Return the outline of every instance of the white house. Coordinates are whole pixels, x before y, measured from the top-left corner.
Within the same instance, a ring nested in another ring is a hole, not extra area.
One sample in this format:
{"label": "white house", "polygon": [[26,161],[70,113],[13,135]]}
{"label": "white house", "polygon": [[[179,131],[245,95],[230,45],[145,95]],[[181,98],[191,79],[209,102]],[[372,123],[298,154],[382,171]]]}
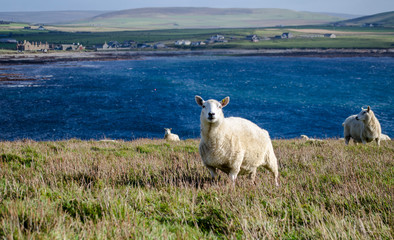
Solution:
{"label": "white house", "polygon": [[331,34],[324,34],[324,37],[332,38],[336,38],[336,36],[337,35],[333,34],[329,33]]}
{"label": "white house", "polygon": [[187,40],[177,40],[175,43],[175,45],[180,46],[184,45],[182,46],[187,46],[191,45],[191,41]]}

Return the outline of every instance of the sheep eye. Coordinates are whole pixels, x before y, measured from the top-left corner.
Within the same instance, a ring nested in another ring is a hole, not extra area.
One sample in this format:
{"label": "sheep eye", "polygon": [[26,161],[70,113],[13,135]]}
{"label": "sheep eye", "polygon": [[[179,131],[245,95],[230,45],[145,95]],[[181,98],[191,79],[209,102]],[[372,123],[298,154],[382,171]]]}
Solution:
{"label": "sheep eye", "polygon": [[202,108],[205,108],[205,105],[203,105]]}

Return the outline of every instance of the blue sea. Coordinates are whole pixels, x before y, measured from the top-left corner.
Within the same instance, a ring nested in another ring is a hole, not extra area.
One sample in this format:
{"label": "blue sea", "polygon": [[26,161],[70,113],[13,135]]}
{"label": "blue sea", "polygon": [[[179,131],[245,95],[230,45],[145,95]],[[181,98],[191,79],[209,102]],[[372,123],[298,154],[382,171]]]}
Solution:
{"label": "blue sea", "polygon": [[268,131],[273,139],[295,138],[302,134],[319,138],[332,138],[343,137],[342,122],[350,115],[358,113],[362,107],[370,106],[381,123],[383,132],[394,138],[394,58],[320,58],[290,57],[254,57],[186,56],[184,57],[151,57],[138,60],[106,61],[64,62],[36,65],[0,66],[0,74],[20,74],[33,80],[9,82],[0,82],[0,140],[32,139],[37,140],[60,140],[73,138],[84,139],[101,139],[105,138],[129,140],[140,138],[163,138],[165,128],[170,128],[183,139],[200,137],[199,115],[201,110],[194,100],[195,95],[199,95],[205,99],[221,99],[230,95],[230,104],[223,109],[225,116],[236,116],[249,119]]}

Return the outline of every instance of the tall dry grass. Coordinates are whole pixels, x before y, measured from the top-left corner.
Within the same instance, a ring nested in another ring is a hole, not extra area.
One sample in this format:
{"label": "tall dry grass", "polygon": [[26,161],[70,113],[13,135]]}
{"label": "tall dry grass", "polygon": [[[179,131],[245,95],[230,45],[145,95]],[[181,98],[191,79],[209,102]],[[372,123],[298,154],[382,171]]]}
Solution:
{"label": "tall dry grass", "polygon": [[240,176],[235,187],[228,183],[228,177],[221,173],[218,181],[212,181],[198,154],[198,140],[188,140],[177,143],[168,143],[161,140],[140,139],[130,142],[105,142],[73,140],[49,142],[22,141],[0,142],[0,238],[65,239],[106,239],[110,238],[123,239],[137,238],[158,239],[213,239],[220,238],[273,239],[393,239],[393,195],[394,145],[393,141],[385,142],[379,148],[375,144],[345,146],[343,141],[330,139],[319,142],[296,140],[273,140],[274,150],[280,162],[280,187],[273,186],[273,177],[267,170],[259,169],[254,186],[247,178]]}

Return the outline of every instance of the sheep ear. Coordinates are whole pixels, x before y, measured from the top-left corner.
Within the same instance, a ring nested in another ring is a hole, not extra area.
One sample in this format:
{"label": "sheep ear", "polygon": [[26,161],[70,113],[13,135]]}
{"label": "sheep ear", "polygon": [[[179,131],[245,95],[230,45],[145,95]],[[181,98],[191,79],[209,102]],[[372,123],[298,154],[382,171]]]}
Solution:
{"label": "sheep ear", "polygon": [[370,110],[370,106],[368,106],[367,111],[368,113]]}
{"label": "sheep ear", "polygon": [[203,106],[204,101],[200,96],[196,95],[195,98],[196,103],[200,106]]}
{"label": "sheep ear", "polygon": [[221,99],[221,103],[222,107],[225,107],[227,104],[228,106],[228,104],[230,100],[230,99],[228,96],[222,100]]}

